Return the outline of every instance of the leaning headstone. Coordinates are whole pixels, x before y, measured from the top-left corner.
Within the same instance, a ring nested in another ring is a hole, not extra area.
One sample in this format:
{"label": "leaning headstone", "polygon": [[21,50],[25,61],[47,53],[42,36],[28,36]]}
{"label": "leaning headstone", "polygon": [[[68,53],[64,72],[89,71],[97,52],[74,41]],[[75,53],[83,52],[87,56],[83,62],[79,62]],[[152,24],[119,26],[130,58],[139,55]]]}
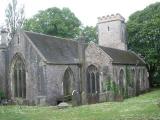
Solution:
{"label": "leaning headstone", "polygon": [[41,106],[45,106],[46,104],[46,96],[37,96],[37,103],[36,104]]}
{"label": "leaning headstone", "polygon": [[107,94],[107,101],[109,102],[114,101],[114,93],[112,91],[108,91]]}
{"label": "leaning headstone", "polygon": [[62,102],[56,106],[60,109],[66,108],[71,106],[69,104],[65,102]]}
{"label": "leaning headstone", "polygon": [[118,94],[119,95],[115,95],[115,101],[120,102],[124,101],[123,100],[123,96]]}
{"label": "leaning headstone", "polygon": [[81,93],[82,103],[83,104],[87,104],[87,98],[86,100],[87,96],[86,93],[84,91]]}
{"label": "leaning headstone", "polygon": [[80,105],[80,95],[78,91],[74,90],[73,89],[72,96],[72,106],[76,106]]}
{"label": "leaning headstone", "polygon": [[8,105],[8,103],[7,99],[2,99],[1,102],[2,105]]}
{"label": "leaning headstone", "polygon": [[103,93],[99,94],[99,102],[105,102],[107,99],[106,93]]}

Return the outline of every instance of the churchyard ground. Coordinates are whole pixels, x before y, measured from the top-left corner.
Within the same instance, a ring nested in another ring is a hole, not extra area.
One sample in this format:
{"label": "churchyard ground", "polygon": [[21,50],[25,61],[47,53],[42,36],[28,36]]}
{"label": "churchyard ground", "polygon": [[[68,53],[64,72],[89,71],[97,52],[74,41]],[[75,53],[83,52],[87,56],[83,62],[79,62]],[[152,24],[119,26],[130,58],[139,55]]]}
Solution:
{"label": "churchyard ground", "polygon": [[108,102],[90,105],[85,105],[77,107],[73,107],[62,109],[58,109],[57,107],[49,106],[45,107],[35,106],[21,106],[21,107],[17,105],[11,106],[0,106],[0,120],[160,120],[160,89],[155,89],[145,94],[141,95],[137,97],[126,99],[122,102]]}

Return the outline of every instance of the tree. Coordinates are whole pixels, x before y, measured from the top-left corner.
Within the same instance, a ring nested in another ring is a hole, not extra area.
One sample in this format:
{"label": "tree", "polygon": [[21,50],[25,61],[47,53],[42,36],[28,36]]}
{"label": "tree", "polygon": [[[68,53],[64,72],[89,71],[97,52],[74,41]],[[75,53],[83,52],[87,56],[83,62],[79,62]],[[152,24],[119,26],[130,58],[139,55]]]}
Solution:
{"label": "tree", "polygon": [[[145,10],[135,12],[135,13],[130,16],[128,22],[127,22],[128,40],[128,45],[130,49],[136,52],[141,54],[142,57],[144,57],[149,74],[149,78],[150,86],[152,87],[157,76],[159,76],[158,70],[160,69],[160,3],[158,2],[159,3],[152,4],[144,9]],[[159,79],[160,81],[160,78]]]}
{"label": "tree", "polygon": [[12,0],[12,2],[8,4],[8,8],[7,6],[5,13],[6,15],[6,23],[8,30],[9,28],[10,37],[13,38],[15,33],[16,33],[18,29],[22,27],[24,19],[24,5],[23,7],[18,9],[17,4],[17,0]]}
{"label": "tree", "polygon": [[58,8],[54,7],[53,8],[49,8],[43,11],[39,11],[39,13],[38,13],[31,18],[26,20],[25,21],[24,25],[24,29],[30,31],[38,32],[50,35],[58,36],[62,37],[71,38],[76,38],[78,35],[80,30],[79,26],[80,28],[81,23],[77,17],[67,8],[63,8],[62,10]]}
{"label": "tree", "polygon": [[97,43],[98,43],[97,36],[97,32],[96,27],[90,26],[85,26],[87,27],[83,27],[81,30],[81,32],[85,38],[86,42],[89,43],[91,41]]}

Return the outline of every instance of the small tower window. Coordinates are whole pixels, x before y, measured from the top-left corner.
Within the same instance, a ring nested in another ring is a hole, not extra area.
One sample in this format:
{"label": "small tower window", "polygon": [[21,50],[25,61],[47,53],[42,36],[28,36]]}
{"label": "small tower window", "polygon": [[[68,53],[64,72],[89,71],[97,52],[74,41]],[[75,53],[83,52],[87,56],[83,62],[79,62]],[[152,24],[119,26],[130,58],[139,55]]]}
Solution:
{"label": "small tower window", "polygon": [[18,35],[17,40],[18,45],[20,42],[20,35]]}
{"label": "small tower window", "polygon": [[110,31],[110,27],[108,25],[108,31]]}

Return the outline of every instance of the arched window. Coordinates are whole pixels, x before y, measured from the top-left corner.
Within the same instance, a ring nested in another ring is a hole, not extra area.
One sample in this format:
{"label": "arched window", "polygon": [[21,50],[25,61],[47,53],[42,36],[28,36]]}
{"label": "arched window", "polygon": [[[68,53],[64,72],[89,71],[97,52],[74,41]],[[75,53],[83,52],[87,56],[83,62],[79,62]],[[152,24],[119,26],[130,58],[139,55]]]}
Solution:
{"label": "arched window", "polygon": [[63,92],[64,96],[66,96],[71,95],[73,87],[74,79],[73,73],[71,69],[69,68],[67,68],[64,74],[63,81]]}
{"label": "arched window", "polygon": [[134,88],[135,86],[135,70],[133,68],[131,71],[131,87]]}
{"label": "arched window", "polygon": [[140,91],[140,79],[141,81],[140,74],[140,69],[137,69],[136,78],[136,94],[138,95]]}
{"label": "arched window", "polygon": [[26,98],[26,74],[25,65],[23,61],[20,56],[18,56],[14,59],[16,59],[15,62],[13,69],[13,76],[14,90],[14,96],[17,97],[22,98]]}
{"label": "arched window", "polygon": [[87,69],[87,92],[90,93],[98,93],[99,91],[99,74],[98,70],[94,65],[90,65]]}
{"label": "arched window", "polygon": [[119,83],[120,87],[122,87],[123,89],[124,77],[124,73],[123,69],[121,69],[119,75]]}
{"label": "arched window", "polygon": [[145,87],[145,69],[141,69],[141,81],[140,85],[141,83],[141,88],[144,89]]}
{"label": "arched window", "polygon": [[145,81],[145,69],[142,69],[142,78],[144,84]]}

